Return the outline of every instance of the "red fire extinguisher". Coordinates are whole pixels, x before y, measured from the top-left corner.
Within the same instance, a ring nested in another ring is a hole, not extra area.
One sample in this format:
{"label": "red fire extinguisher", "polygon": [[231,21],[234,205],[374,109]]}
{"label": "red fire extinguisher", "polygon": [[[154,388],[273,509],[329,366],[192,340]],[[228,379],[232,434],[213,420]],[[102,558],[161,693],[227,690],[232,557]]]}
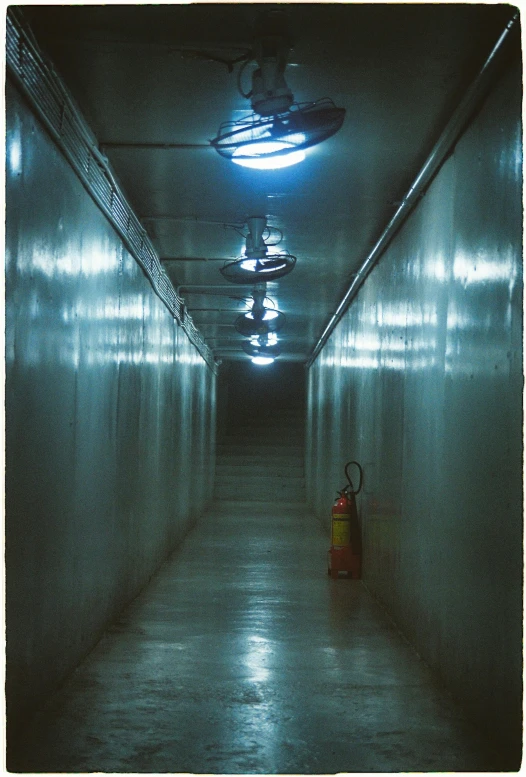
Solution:
{"label": "red fire extinguisher", "polygon": [[[345,473],[348,483],[343,490],[339,491],[338,496],[332,508],[331,535],[331,547],[328,553],[328,574],[333,578],[338,578],[342,572],[348,576],[357,579],[361,577],[361,535],[356,504],[356,495],[361,491],[363,480],[363,469],[357,461],[350,461],[345,466]],[[350,465],[355,465],[358,469],[360,478],[358,488],[355,490],[348,472]]]}

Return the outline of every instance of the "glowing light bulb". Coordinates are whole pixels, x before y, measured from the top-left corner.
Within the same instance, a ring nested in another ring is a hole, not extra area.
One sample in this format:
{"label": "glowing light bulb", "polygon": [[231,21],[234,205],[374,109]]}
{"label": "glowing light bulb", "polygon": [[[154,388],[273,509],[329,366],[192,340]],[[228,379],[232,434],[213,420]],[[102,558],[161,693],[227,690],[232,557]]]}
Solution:
{"label": "glowing light bulb", "polygon": [[[278,271],[286,267],[286,262],[279,262],[271,256],[267,260],[274,260],[268,264],[270,266],[266,266],[261,262],[265,260],[244,259],[239,264],[241,269],[260,274]],[[259,268],[257,266],[259,262]]]}
{"label": "glowing light bulb", "polygon": [[[278,169],[287,167],[299,163],[305,159],[305,152],[302,150],[294,150],[294,146],[283,141],[269,141],[264,143],[251,143],[238,147],[234,152],[232,156],[232,161],[239,165],[255,169]],[[283,154],[282,152],[289,148],[291,149],[290,153]]]}
{"label": "glowing light bulb", "polygon": [[[278,315],[278,311],[270,309],[266,309],[265,313],[262,319],[264,321],[275,319]],[[251,311],[247,313],[246,312],[245,317],[253,321],[254,317],[252,310]]]}
{"label": "glowing light bulb", "polygon": [[240,265],[241,268],[248,271],[255,272],[256,270],[256,266],[257,260],[253,260],[247,259],[241,262]]}
{"label": "glowing light bulb", "polygon": [[267,365],[273,363],[275,359],[271,357],[263,356],[254,356],[251,360],[253,364],[262,365]]}

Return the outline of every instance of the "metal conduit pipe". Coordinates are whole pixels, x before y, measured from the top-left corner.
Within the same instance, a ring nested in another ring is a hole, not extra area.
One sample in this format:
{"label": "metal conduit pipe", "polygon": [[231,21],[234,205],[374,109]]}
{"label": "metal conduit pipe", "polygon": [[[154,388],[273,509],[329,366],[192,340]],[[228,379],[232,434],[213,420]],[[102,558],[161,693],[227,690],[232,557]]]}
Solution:
{"label": "metal conduit pipe", "polygon": [[[237,290],[244,288],[252,289],[254,284],[236,284],[235,288],[232,284],[227,285],[215,284],[217,285],[209,284],[190,284],[188,285],[181,285],[175,288],[177,295],[182,298],[183,292],[196,294],[203,293],[207,293],[198,290],[205,289],[212,289],[212,295],[214,295],[215,290],[222,289],[228,289],[232,294]],[[228,296],[223,294],[219,294],[215,296]],[[193,289],[197,291],[188,291]]]}
{"label": "metal conduit pipe", "polygon": [[237,284],[234,287],[233,284],[182,284],[177,287],[176,288],[178,294],[180,289],[200,289],[204,288],[215,289],[226,289],[231,291],[235,291],[241,287],[253,288],[255,284],[251,283],[245,284]]}
{"label": "metal conduit pipe", "polygon": [[245,222],[234,222],[230,223],[219,220],[214,220],[206,219],[195,216],[180,216],[173,214],[161,214],[157,215],[144,215],[140,216],[140,221],[160,221],[164,220],[189,222],[199,224],[208,224],[222,226],[226,228],[240,229],[244,226]]}
{"label": "metal conduit pipe", "polygon": [[[41,50],[29,26],[25,21],[22,11],[12,8],[11,13],[12,18],[16,20],[24,34],[25,38],[24,43],[31,51],[36,60],[41,59],[52,75],[52,79],[47,82],[48,87],[51,91],[56,90],[63,102],[67,104],[72,116],[76,119],[75,129],[84,140],[94,158],[101,166],[115,190],[120,189],[109,166],[108,160],[100,150],[96,137],[84,120],[78,107],[64,86],[60,77],[57,73],[53,63]],[[39,104],[35,103],[33,107],[36,108],[48,127],[56,136],[56,130],[50,123],[47,116],[42,110]]]}
{"label": "metal conduit pipe", "polygon": [[510,39],[512,31],[518,29],[519,12],[517,10],[507,24],[481,69],[447,124],[418,175],[375,245],[359,269],[335,312],[332,316],[317,343],[312,353],[305,364],[306,368],[310,367],[320,352],[333,330],[342,318],[359,289],[395,234],[400,228],[453,147],[488,90],[499,60],[505,46]]}
{"label": "metal conduit pipe", "polygon": [[145,271],[154,291],[183,329],[204,360],[213,372],[217,372],[217,364],[213,355],[191,319],[181,315],[181,302],[163,268],[146,231],[125,199],[109,167],[108,161],[98,149],[92,133],[50,62],[42,54],[21,12],[11,8],[8,13],[6,27],[6,61],[10,74],[30,103],[33,109],[51,135],[92,198],[106,215],[130,252]]}
{"label": "metal conduit pipe", "polygon": [[213,148],[210,144],[198,143],[164,143],[158,142],[154,143],[140,142],[108,142],[99,142],[99,147],[102,151],[105,149],[122,149],[145,150],[176,150],[199,149],[204,149],[208,150]]}

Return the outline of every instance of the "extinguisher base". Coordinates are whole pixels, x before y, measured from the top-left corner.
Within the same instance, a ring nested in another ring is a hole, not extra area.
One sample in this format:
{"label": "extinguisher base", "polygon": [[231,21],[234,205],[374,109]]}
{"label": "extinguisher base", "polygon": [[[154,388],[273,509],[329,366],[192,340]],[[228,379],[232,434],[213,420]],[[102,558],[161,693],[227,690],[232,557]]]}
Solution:
{"label": "extinguisher base", "polygon": [[339,548],[332,546],[328,552],[328,574],[332,579],[336,579],[345,574],[348,577],[355,579],[361,579],[361,555],[352,553],[352,547],[348,546]]}

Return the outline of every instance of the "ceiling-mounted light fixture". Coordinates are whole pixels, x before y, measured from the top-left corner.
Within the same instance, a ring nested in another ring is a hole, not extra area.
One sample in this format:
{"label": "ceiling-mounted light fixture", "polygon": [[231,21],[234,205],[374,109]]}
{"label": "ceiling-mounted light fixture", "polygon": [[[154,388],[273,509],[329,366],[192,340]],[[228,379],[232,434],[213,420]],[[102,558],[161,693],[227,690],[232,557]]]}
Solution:
{"label": "ceiling-mounted light fixture", "polygon": [[277,333],[271,332],[264,335],[252,335],[249,342],[254,345],[259,346],[262,344],[266,346],[272,346],[277,344],[278,340]]}
{"label": "ceiling-mounted light fixture", "polygon": [[266,298],[266,283],[261,283],[254,287],[252,296],[254,301],[251,310],[237,317],[234,323],[235,329],[240,333],[246,336],[263,335],[278,331],[285,324],[285,315],[278,310],[265,306],[264,301]]}
{"label": "ceiling-mounted light fixture", "polygon": [[[285,80],[284,73],[291,44],[284,13],[279,9],[263,12],[256,30],[253,51],[238,71],[238,89],[242,96],[251,100],[251,106],[254,112],[236,121],[222,123],[216,137],[210,142],[219,154],[242,166],[263,169],[277,169],[295,164],[305,159],[305,151],[335,134],[343,124],[345,109],[337,107],[331,99],[327,98],[312,102],[294,103],[293,95]],[[252,89],[246,93],[241,86],[241,76],[246,65],[254,60],[258,66],[252,73]]]}
{"label": "ceiling-mounted light fixture", "polygon": [[242,343],[243,350],[252,358],[253,363],[260,364],[270,364],[280,355],[281,350],[274,338],[270,335],[271,341],[264,337],[260,337],[252,338],[251,341],[246,341]]}
{"label": "ceiling-mounted light fixture", "polygon": [[296,257],[287,253],[268,253],[268,248],[279,244],[283,236],[279,229],[280,236],[277,242],[267,243],[264,238],[265,232],[269,240],[272,229],[267,226],[267,220],[265,216],[248,217],[247,224],[249,232],[246,236],[246,243],[245,256],[227,263],[220,270],[223,276],[228,280],[234,283],[246,283],[275,280],[286,275],[293,270],[296,262]]}

